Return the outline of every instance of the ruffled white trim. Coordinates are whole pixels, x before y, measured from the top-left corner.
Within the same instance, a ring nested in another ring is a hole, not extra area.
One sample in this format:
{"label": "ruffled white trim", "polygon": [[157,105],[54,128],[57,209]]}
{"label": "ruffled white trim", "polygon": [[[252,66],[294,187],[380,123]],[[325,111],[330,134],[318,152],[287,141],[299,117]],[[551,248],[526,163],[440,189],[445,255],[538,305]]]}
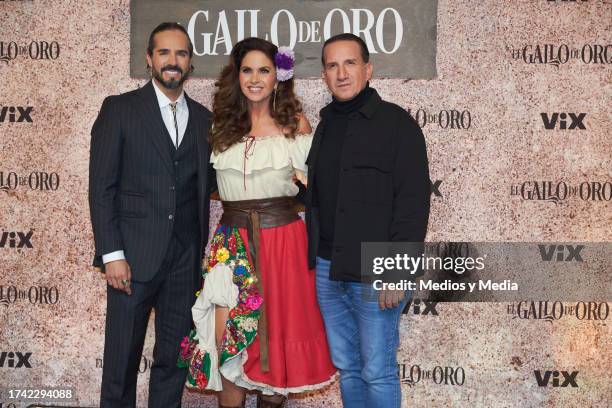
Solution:
{"label": "ruffled white trim", "polygon": [[337,380],[339,373],[336,371],[329,379],[323,382],[317,384],[300,386],[301,387],[293,387],[285,388],[273,387],[263,383],[258,383],[251,380],[244,374],[244,378],[249,381],[249,383],[259,387],[263,394],[268,395],[272,395],[272,393],[281,394],[286,396],[290,393],[294,394],[307,392],[317,390],[324,388],[328,386]]}
{"label": "ruffled white trim", "polygon": [[338,371],[334,372],[329,379],[320,383],[295,387],[290,387],[284,388],[280,387],[276,387],[249,379],[244,370],[243,365],[248,361],[248,352],[245,348],[241,354],[241,358],[228,361],[220,368],[222,375],[236,385],[244,388],[248,390],[254,390],[259,391],[266,395],[281,394],[286,396],[290,393],[301,393],[315,390],[323,388],[334,382],[338,376]]}
{"label": "ruffled white trim", "polygon": [[246,146],[245,142],[236,143],[225,151],[217,154],[213,152],[210,161],[216,170],[232,169],[248,175],[252,172],[271,168],[277,170],[290,166],[301,171],[306,172],[307,168],[305,161],[311,146],[312,140],[312,134],[296,135],[295,139],[289,139],[282,135],[278,135],[262,137],[257,137],[251,150],[248,155],[245,170],[244,155]]}
{"label": "ruffled white trim", "polygon": [[310,150],[312,142],[313,136],[311,133],[306,135],[296,135],[295,139],[291,140],[288,140],[290,144],[290,148],[289,149],[291,162],[294,169],[299,170],[305,174],[307,173],[307,166],[305,162]]}
{"label": "ruffled white trim", "polygon": [[[195,347],[203,353],[208,351],[211,363],[210,375],[206,389],[218,391],[222,391],[222,385],[218,367],[218,353],[216,348],[215,333],[215,309],[216,305],[233,309],[237,304],[239,289],[233,282],[233,271],[226,264],[218,263],[212,268],[211,268],[206,276],[204,287],[192,308],[192,314],[197,334],[198,345]],[[188,384],[191,389],[193,387]]]}

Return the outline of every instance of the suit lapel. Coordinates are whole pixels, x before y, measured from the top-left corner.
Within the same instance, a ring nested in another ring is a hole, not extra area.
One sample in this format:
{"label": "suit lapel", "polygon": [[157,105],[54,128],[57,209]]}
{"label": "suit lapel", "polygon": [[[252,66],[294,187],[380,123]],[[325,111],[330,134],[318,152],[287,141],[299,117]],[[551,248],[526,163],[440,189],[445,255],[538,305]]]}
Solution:
{"label": "suit lapel", "polygon": [[172,160],[168,147],[168,143],[170,136],[162,119],[161,112],[157,98],[152,84],[150,81],[140,90],[139,95],[143,102],[139,107],[142,111],[144,118],[144,123],[152,142],[158,151],[161,157],[163,162],[171,173],[173,171]]}
{"label": "suit lapel", "polygon": [[[196,116],[196,110],[194,107],[194,103],[185,93],[185,96],[189,110],[189,116],[186,134],[190,131],[194,132],[196,141],[196,149],[198,176],[197,180],[198,198],[198,204],[200,217],[209,215],[204,212],[207,197],[205,197],[207,191],[206,187],[208,180],[208,161],[209,161],[205,129],[203,129],[201,118]],[[205,243],[208,238],[208,231],[204,231],[204,222],[200,219],[200,230],[201,238]]]}

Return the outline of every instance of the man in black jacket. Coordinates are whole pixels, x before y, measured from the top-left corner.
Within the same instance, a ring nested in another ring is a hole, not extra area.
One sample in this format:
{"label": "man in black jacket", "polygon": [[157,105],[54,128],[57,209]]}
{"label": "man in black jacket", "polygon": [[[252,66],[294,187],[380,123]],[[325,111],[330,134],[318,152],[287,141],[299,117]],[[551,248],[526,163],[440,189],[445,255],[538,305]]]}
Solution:
{"label": "man in black jacket", "polygon": [[107,309],[101,397],[100,407],[135,407],[137,374],[150,313],[155,308],[155,345],[149,385],[149,407],[179,407],[187,371],[176,366],[181,340],[191,329],[191,308],[201,283],[200,264],[208,233],[210,182],[215,177],[209,167],[208,129],[210,125],[210,111],[184,94],[183,83],[191,71],[192,45],[185,29],[176,23],[162,23],[150,34],[147,61],[153,79],[140,89],[105,99],[92,129],[89,182],[89,201],[95,244],[94,266],[103,266],[107,283]]}
{"label": "man in black jacket", "polygon": [[317,294],[325,324],[333,362],[339,370],[343,404],[349,408],[399,407],[401,400],[396,354],[399,343],[398,323],[407,298],[402,291],[375,291],[371,284],[361,283],[360,253],[362,242],[424,242],[427,227],[430,199],[430,185],[426,147],[422,132],[406,111],[397,105],[383,101],[375,90],[368,85],[373,70],[366,44],[360,38],[350,34],[341,34],[326,40],[322,51],[323,77],[334,99],[321,112],[321,120],[316,130],[308,161],[308,188],[305,196],[307,225],[309,234],[309,264],[317,270]]}

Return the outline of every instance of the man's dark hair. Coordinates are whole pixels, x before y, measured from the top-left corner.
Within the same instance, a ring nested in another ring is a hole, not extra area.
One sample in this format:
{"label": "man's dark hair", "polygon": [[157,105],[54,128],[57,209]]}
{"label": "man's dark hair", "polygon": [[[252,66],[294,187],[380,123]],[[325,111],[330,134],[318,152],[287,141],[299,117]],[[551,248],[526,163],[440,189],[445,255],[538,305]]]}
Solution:
{"label": "man's dark hair", "polygon": [[351,33],[344,33],[333,36],[326,40],[323,46],[321,56],[321,60],[323,67],[325,64],[324,55],[324,51],[326,46],[334,42],[341,41],[353,41],[358,43],[360,47],[361,53],[362,58],[365,63],[369,63],[369,51],[365,42],[359,37]]}
{"label": "man's dark hair", "polygon": [[178,23],[174,22],[165,22],[160,24],[151,32],[148,43],[147,52],[148,55],[151,56],[153,52],[155,45],[154,38],[156,34],[160,32],[172,30],[176,30],[180,31],[184,33],[188,40],[188,45],[190,57],[194,56],[193,55],[193,45],[189,36],[186,30],[183,26]]}

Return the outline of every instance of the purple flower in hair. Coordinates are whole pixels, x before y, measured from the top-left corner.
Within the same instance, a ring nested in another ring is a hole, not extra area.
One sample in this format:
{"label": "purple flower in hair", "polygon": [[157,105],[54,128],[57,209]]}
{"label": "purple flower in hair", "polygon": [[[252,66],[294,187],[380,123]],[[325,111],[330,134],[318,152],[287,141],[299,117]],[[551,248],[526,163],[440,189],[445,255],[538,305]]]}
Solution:
{"label": "purple flower in hair", "polygon": [[288,70],[293,68],[294,60],[295,62],[294,53],[291,48],[284,46],[278,48],[278,51],[275,56],[275,64],[277,68]]}
{"label": "purple flower in hair", "polygon": [[294,74],[293,67],[294,69],[295,58],[293,50],[291,48],[284,46],[278,48],[278,51],[275,56],[275,64],[277,71],[277,81],[285,81],[292,78]]}

